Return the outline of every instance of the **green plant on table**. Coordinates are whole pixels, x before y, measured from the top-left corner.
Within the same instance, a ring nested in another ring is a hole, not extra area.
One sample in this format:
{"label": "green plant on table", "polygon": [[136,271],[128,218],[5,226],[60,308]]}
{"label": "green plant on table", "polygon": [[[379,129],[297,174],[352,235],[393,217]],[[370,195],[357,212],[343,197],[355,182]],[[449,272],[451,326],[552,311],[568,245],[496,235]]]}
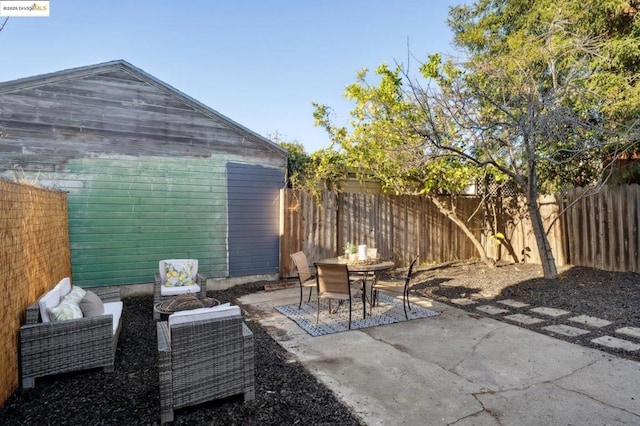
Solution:
{"label": "green plant on table", "polygon": [[348,242],[347,243],[345,247],[345,253],[350,253],[352,254],[357,253],[357,247],[355,244]]}

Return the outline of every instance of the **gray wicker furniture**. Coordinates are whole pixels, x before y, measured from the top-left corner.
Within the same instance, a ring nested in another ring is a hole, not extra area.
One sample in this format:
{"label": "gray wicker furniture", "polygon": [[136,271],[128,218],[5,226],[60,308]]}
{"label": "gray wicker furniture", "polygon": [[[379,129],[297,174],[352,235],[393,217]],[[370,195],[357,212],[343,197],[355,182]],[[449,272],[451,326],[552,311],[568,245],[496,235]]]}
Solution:
{"label": "gray wicker furniture", "polygon": [[[206,297],[206,278],[200,273],[198,273],[198,259],[167,259],[159,261],[159,272],[155,273],[154,282],[154,306],[160,303],[178,295],[191,293],[196,294],[197,297],[202,298]],[[166,265],[171,262],[184,262],[187,261],[193,262],[192,278],[197,287],[193,286],[171,287],[165,286],[166,280]],[[154,311],[154,319],[160,319],[160,313]]]}
{"label": "gray wicker furniture", "polygon": [[157,322],[159,381],[160,387],[161,425],[174,420],[174,410],[233,395],[244,394],[244,400],[249,401],[255,399],[254,344],[253,334],[243,322],[239,309],[221,317],[190,320],[180,323],[172,322],[178,316],[199,315],[199,313],[225,307],[221,307],[199,309],[179,312],[170,316],[168,321]]}
{"label": "gray wicker furniture", "polygon": [[[38,300],[26,308],[26,323],[20,328],[20,345],[21,379],[22,389],[35,387],[35,378],[56,374],[102,367],[106,372],[113,372],[116,348],[122,323],[121,316],[114,333],[114,323],[112,314],[83,318],[49,322],[42,322]],[[104,303],[120,301],[120,287],[100,287],[91,289]]]}

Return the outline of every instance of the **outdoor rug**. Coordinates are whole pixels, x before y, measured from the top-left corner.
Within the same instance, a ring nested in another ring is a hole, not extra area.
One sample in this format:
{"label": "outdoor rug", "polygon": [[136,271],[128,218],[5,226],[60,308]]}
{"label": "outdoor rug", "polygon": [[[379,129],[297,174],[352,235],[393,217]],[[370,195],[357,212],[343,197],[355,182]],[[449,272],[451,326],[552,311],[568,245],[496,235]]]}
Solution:
{"label": "outdoor rug", "polygon": [[[303,303],[299,310],[298,303],[286,305],[276,306],[275,309],[294,321],[311,336],[318,336],[341,332],[349,330],[348,325],[349,311],[348,302],[341,305],[336,313],[328,313],[328,300],[322,300],[320,306],[320,319],[316,326],[316,312],[317,302]],[[367,318],[362,319],[362,298],[353,299],[351,330],[407,321],[405,317],[402,300],[383,294],[379,294],[378,303],[373,309],[372,313],[369,317],[370,308],[367,304]],[[438,313],[411,303],[411,311],[408,311],[409,320],[424,318],[439,315]],[[338,305],[338,301],[331,301],[333,311]]]}

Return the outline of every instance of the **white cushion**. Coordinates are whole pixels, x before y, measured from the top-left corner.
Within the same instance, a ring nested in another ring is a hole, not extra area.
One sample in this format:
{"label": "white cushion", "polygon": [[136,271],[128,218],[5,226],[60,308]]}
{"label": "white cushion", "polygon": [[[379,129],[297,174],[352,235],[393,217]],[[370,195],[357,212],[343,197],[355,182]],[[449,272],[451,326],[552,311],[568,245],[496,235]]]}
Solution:
{"label": "white cushion", "polygon": [[71,290],[71,281],[69,277],[64,277],[54,288],[59,288],[60,296],[61,298],[67,295]]}
{"label": "white cushion", "polygon": [[114,302],[108,302],[104,303],[104,315],[109,315],[109,314],[113,315],[113,333],[115,336],[123,309],[123,301],[116,301]]}
{"label": "white cushion", "polygon": [[193,293],[198,293],[201,289],[199,285],[195,284],[188,286],[183,286],[169,287],[161,286],[161,296],[173,296],[182,294]]}
{"label": "white cushion", "polygon": [[48,310],[55,307],[59,305],[60,301],[60,289],[56,286],[41,297],[38,302],[41,316],[43,322],[52,322]]}
{"label": "white cushion", "polygon": [[235,305],[231,306],[228,302],[224,304],[209,308],[199,308],[191,310],[180,311],[170,315],[168,322],[170,327],[176,324],[184,323],[231,316],[241,315],[241,311],[239,307]]}

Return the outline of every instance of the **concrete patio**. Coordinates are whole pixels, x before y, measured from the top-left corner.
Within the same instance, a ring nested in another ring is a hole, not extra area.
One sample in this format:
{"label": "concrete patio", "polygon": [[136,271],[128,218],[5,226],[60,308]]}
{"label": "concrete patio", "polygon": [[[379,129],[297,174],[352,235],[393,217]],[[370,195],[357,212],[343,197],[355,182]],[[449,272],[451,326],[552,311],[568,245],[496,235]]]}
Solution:
{"label": "concrete patio", "polygon": [[253,320],[260,323],[291,355],[291,361],[300,363],[328,387],[368,425],[591,425],[640,425],[640,363],[618,358],[597,350],[569,343],[516,326],[425,299],[411,299],[420,305],[438,312],[440,316],[317,337],[311,337],[292,321],[275,310],[274,306],[298,302],[299,296],[297,287],[251,294],[238,300]]}

